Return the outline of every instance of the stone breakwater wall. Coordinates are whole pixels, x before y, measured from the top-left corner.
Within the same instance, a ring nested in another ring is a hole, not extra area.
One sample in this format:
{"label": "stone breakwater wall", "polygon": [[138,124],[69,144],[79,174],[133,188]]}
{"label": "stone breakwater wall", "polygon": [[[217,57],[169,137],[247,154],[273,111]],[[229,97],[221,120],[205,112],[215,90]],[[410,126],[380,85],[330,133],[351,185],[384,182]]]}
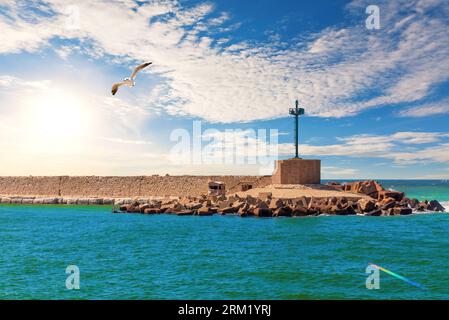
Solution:
{"label": "stone breakwater wall", "polygon": [[175,196],[179,197],[193,195],[207,194],[209,180],[225,182],[227,192],[234,192],[239,191],[240,185],[245,182],[252,183],[254,188],[269,185],[271,181],[271,176],[167,176],[152,175],[154,176],[30,176],[10,177],[6,176],[0,177],[0,194],[4,198],[16,199],[21,198],[32,199],[30,198],[46,199],[47,202],[64,200],[51,200],[49,199],[92,198],[120,198],[153,197]]}
{"label": "stone breakwater wall", "polygon": [[182,216],[192,215],[207,216],[216,214],[227,215],[238,215],[242,217],[254,216],[259,217],[293,217],[327,215],[353,215],[376,216],[390,216],[409,215],[415,212],[444,212],[445,208],[436,200],[420,202],[416,199],[406,198],[403,192],[386,190],[375,181],[363,181],[350,184],[342,185],[338,183],[328,184],[337,190],[348,189],[369,196],[354,200],[349,199],[343,194],[338,197],[318,198],[301,196],[291,199],[274,198],[271,192],[262,193],[255,197],[248,194],[242,197],[237,194],[216,196],[212,195],[192,196],[175,199],[152,200],[148,202],[137,201],[127,204],[120,205],[114,212],[118,212],[149,214],[174,214]]}

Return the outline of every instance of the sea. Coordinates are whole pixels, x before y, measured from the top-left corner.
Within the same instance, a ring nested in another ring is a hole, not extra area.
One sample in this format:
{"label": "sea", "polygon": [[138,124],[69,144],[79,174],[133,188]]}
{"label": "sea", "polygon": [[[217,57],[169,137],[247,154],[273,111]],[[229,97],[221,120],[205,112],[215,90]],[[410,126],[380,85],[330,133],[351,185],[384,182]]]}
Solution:
{"label": "sea", "polygon": [[[278,299],[449,299],[449,213],[431,213],[386,217],[342,216],[328,216],[293,218],[243,218],[236,216],[213,216],[209,217],[162,215],[118,214],[105,206],[0,205],[0,299]],[[449,210],[449,182],[439,180],[379,180],[386,188],[403,191],[411,198],[439,200]]]}

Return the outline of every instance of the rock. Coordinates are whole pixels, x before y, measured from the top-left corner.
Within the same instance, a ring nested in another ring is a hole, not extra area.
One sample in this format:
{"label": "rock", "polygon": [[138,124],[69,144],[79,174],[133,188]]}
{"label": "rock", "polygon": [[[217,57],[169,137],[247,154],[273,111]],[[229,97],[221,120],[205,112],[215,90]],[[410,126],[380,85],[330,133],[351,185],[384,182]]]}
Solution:
{"label": "rock", "polygon": [[303,196],[294,200],[294,204],[300,205],[301,206],[305,208],[307,208],[311,200],[311,198],[307,198]]}
{"label": "rock", "polygon": [[396,215],[407,215],[412,214],[412,209],[407,207],[396,207],[392,209],[395,216]]}
{"label": "rock", "polygon": [[45,199],[42,198],[36,198],[33,200],[33,204],[43,204],[43,200]]}
{"label": "rock", "polygon": [[113,205],[115,203],[114,200],[115,199],[109,198],[104,198],[103,201],[103,205]]}
{"label": "rock", "polygon": [[11,199],[11,203],[14,204],[21,204],[22,202],[22,197],[12,197]]}
{"label": "rock", "polygon": [[273,215],[275,217],[290,217],[292,214],[292,210],[291,208],[287,206],[283,206],[283,207],[278,208],[274,210]]}
{"label": "rock", "polygon": [[246,197],[245,202],[249,204],[250,205],[255,205],[257,203],[258,199],[253,197],[249,195],[247,195],[247,199]]}
{"label": "rock", "polygon": [[284,202],[280,199],[271,199],[270,203],[269,208],[273,210],[280,208],[283,206],[284,206]]}
{"label": "rock", "polygon": [[223,215],[228,214],[232,214],[236,212],[235,208],[231,207],[228,207],[220,209],[219,208],[218,213],[219,213]]}
{"label": "rock", "polygon": [[[89,199],[85,198],[79,198],[77,202],[78,205],[88,205],[89,203]],[[45,199],[44,202],[45,204]]]}
{"label": "rock", "polygon": [[169,204],[161,205],[160,209],[164,211],[163,212],[171,213],[175,213],[186,209],[184,206],[179,203],[171,203]]}
{"label": "rock", "polygon": [[89,198],[88,200],[88,204],[91,205],[103,205],[103,199],[101,198]]}
{"label": "rock", "polygon": [[268,208],[256,208],[254,211],[254,215],[258,217],[272,217],[272,210]]}
{"label": "rock", "polygon": [[69,205],[74,205],[78,204],[78,199],[76,198],[67,198],[66,200],[66,204]]}
{"label": "rock", "polygon": [[197,210],[197,215],[202,216],[210,216],[214,214],[215,212],[216,214],[216,209],[215,211],[213,210],[209,207],[202,207]]}
{"label": "rock", "polygon": [[343,190],[343,185],[342,187],[341,183],[337,182],[329,182],[327,183],[326,184],[326,185],[336,190],[340,190],[339,191]]}
{"label": "rock", "polygon": [[[389,201],[383,204],[384,203],[380,203],[381,207],[379,208],[382,210],[387,210],[397,206],[398,204],[397,202],[393,200],[394,201]],[[394,199],[392,198],[387,198],[390,199]]]}
{"label": "rock", "polygon": [[43,198],[43,204],[57,204],[58,202],[58,198]]}
{"label": "rock", "polygon": [[240,217],[246,217],[249,215],[247,213],[242,211],[241,213],[241,208],[238,213]]}
{"label": "rock", "polygon": [[308,209],[299,205],[296,205],[292,210],[292,215],[295,216],[305,216],[309,215]]}
{"label": "rock", "polygon": [[426,211],[428,208],[428,204],[425,200],[424,202],[420,202],[417,207],[417,209],[416,207],[417,211]]}
{"label": "rock", "polygon": [[374,210],[376,206],[376,205],[375,201],[362,198],[363,199],[358,200],[358,204],[359,204],[362,211],[365,212],[370,212]]}
{"label": "rock", "polygon": [[181,216],[193,215],[194,213],[194,211],[192,210],[183,210],[176,212],[176,215]]}
{"label": "rock", "polygon": [[238,211],[241,208],[245,206],[246,203],[243,201],[238,200],[234,202],[234,204],[233,202],[231,206],[236,210],[234,211]]}
{"label": "rock", "polygon": [[380,216],[382,213],[383,212],[379,209],[375,209],[375,210],[368,212],[363,215],[367,216]]}
{"label": "rock", "polygon": [[161,209],[157,208],[145,208],[143,212],[145,214],[159,214],[161,213]]}
{"label": "rock", "polygon": [[23,198],[22,200],[22,204],[33,204],[34,202],[34,198]]}
{"label": "rock", "polygon": [[266,202],[262,201],[259,201],[255,206],[256,208],[261,209],[269,209],[269,208]]}
{"label": "rock", "polygon": [[185,206],[187,209],[194,210],[201,208],[203,205],[201,203],[197,202],[192,202],[185,205]]}
{"label": "rock", "polygon": [[378,193],[384,190],[384,189],[380,184],[373,180],[370,180],[366,181],[362,181],[354,183],[351,187],[351,191],[371,196],[371,197],[376,198],[378,197]]}
{"label": "rock", "polygon": [[413,208],[417,208],[419,205],[419,200],[415,198],[411,199],[408,199],[408,201],[409,205]]}
{"label": "rock", "polygon": [[427,210],[431,211],[440,212],[444,212],[445,210],[445,208],[436,200],[431,200],[428,205]]}
{"label": "rock", "polygon": [[386,198],[392,198],[395,200],[400,202],[403,198],[404,197],[404,193],[402,192],[386,190],[385,190],[378,192],[378,200],[382,200]]}
{"label": "rock", "polygon": [[138,207],[140,212],[143,213],[145,212],[145,210],[150,208],[150,204],[146,203],[144,204],[140,204]]}
{"label": "rock", "polygon": [[381,209],[382,214],[380,215],[385,216],[391,216],[395,215],[394,212],[394,208],[389,208],[387,209]]}
{"label": "rock", "polygon": [[1,203],[7,204],[11,203],[11,198],[7,197],[2,197],[1,199]]}

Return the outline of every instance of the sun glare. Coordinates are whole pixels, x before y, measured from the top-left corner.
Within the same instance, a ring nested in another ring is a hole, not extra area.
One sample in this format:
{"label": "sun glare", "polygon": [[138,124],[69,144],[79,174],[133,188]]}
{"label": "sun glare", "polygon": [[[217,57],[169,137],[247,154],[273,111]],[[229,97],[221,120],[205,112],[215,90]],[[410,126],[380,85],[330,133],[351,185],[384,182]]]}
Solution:
{"label": "sun glare", "polygon": [[28,99],[27,103],[29,110],[29,115],[28,128],[33,140],[33,145],[40,150],[50,148],[54,151],[61,151],[65,148],[69,148],[80,141],[83,136],[85,136],[89,128],[88,123],[89,121],[88,108],[85,101],[66,90],[60,89],[51,89],[43,93],[39,96]]}

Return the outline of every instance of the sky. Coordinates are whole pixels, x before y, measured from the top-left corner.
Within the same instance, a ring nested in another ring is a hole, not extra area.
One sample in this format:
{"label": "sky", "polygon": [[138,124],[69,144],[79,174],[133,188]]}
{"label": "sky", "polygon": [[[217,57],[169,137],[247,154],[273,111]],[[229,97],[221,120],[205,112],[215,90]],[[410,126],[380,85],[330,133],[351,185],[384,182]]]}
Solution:
{"label": "sky", "polygon": [[[383,1],[266,0],[164,1],[72,1],[62,0],[42,1],[0,0],[0,175],[48,175],[269,174],[268,160],[291,158],[294,154],[294,119],[288,113],[297,100],[306,113],[299,120],[300,156],[307,159],[322,159],[322,179],[449,179],[449,3],[445,0]],[[121,87],[115,96],[111,96],[111,84],[129,76],[135,66],[146,61],[154,63],[137,75],[135,88]],[[367,28],[366,21],[373,13],[365,11],[370,4],[379,7],[379,28]]]}

